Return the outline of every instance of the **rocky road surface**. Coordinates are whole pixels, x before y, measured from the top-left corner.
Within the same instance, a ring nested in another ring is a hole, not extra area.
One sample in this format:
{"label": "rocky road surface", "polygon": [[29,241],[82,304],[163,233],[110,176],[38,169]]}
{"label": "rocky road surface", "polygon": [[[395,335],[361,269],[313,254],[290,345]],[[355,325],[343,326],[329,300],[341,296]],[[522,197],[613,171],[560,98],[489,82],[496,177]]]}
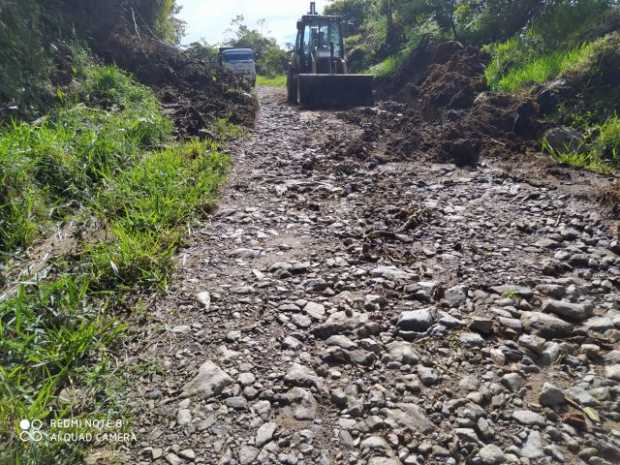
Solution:
{"label": "rocky road surface", "polygon": [[594,205],[573,198],[567,187],[524,183],[486,161],[474,170],[418,161],[386,162],[385,154],[360,153],[361,147],[335,152],[328,149],[336,141],[358,140],[363,130],[338,118],[335,113],[299,112],[286,106],[281,91],[260,89],[261,109],[253,137],[230,147],[236,165],[217,212],[200,229],[191,232],[188,246],[178,255],[179,269],[165,297],[153,297],[129,348],[134,374],[134,431],[140,440],[130,452],[134,464],[322,464],[404,465],[427,464],[618,464],[620,459],[620,253],[614,225],[600,216]]}

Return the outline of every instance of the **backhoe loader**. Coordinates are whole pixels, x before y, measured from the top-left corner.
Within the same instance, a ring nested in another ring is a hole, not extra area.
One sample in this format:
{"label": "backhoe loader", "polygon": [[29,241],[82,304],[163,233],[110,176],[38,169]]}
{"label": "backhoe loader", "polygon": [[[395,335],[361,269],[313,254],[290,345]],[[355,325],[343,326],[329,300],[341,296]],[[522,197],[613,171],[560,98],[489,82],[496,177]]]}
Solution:
{"label": "backhoe loader", "polygon": [[287,79],[288,100],[290,104],[298,104],[306,108],[337,108],[359,106],[370,106],[374,104],[373,87],[374,79],[372,75],[349,74],[346,61],[342,31],[342,22],[340,16],[331,16],[319,15],[316,10],[316,3],[311,1],[310,12],[297,21],[297,36],[293,58],[290,64]]}

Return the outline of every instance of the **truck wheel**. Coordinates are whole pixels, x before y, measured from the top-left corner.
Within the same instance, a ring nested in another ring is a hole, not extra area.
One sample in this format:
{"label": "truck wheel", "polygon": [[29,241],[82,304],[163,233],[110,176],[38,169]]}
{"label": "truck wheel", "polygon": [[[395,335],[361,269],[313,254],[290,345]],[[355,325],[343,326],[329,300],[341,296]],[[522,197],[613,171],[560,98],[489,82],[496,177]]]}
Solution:
{"label": "truck wheel", "polygon": [[287,100],[289,104],[295,105],[298,103],[297,94],[297,80],[292,72],[289,72],[287,76]]}

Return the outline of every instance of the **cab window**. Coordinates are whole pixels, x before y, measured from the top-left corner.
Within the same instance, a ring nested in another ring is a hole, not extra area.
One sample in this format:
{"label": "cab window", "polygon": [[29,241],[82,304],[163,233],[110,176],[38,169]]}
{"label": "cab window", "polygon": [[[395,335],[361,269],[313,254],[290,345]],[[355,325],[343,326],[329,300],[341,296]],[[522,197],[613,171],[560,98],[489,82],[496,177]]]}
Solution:
{"label": "cab window", "polygon": [[254,60],[254,54],[251,52],[240,52],[234,51],[236,52],[224,52],[223,57],[223,61],[226,63],[245,62]]}

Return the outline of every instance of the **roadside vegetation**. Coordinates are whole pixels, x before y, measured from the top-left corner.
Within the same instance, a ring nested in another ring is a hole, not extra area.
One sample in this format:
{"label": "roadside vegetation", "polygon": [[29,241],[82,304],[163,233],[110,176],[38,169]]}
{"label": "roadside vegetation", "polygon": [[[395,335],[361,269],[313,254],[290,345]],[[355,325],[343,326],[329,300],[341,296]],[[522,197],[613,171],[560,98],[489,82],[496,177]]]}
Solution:
{"label": "roadside vegetation", "polygon": [[[45,420],[62,416],[117,418],[124,416],[119,390],[112,388],[123,380],[116,372],[115,350],[124,329],[119,312],[131,311],[137,291],[165,289],[167,276],[173,268],[172,255],[182,241],[188,222],[209,212],[230,161],[219,150],[217,142],[192,140],[179,143],[171,139],[172,124],[161,112],[153,93],[116,68],[84,64],[69,93],[59,94],[56,109],[39,121],[14,123],[0,130],[0,174],[3,179],[0,240],[5,272],[15,266],[10,258],[52,232],[53,226],[76,220],[81,231],[77,249],[51,258],[45,278],[17,286],[0,300],[0,424],[9,426],[0,433],[0,441],[7,446],[0,453],[0,463],[31,464],[76,464],[85,450],[82,444],[29,443],[18,440],[20,419]],[[225,133],[228,127],[223,124],[212,132]]]}
{"label": "roadside vegetation", "polygon": [[270,87],[277,88],[285,88],[286,86],[287,78],[285,74],[282,74],[271,77],[261,75],[257,76],[257,85],[260,86]]}

